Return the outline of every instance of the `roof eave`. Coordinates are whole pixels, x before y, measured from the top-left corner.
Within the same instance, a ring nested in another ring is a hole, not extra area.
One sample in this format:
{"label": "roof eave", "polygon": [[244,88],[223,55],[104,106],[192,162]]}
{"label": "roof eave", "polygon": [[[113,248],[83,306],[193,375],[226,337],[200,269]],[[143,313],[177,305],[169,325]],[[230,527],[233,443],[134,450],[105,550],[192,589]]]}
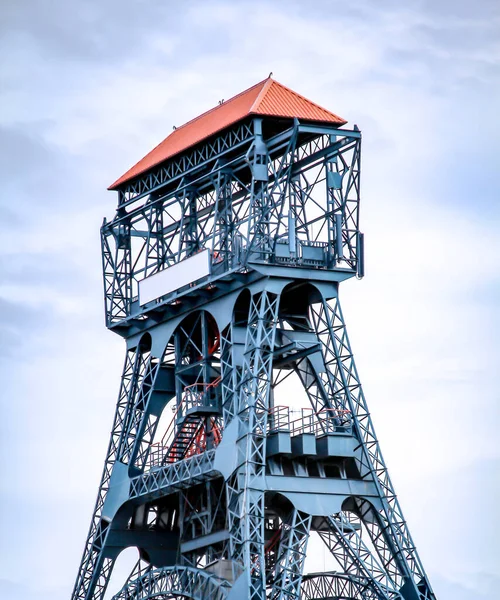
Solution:
{"label": "roof eave", "polygon": [[[292,120],[297,117],[282,115],[282,116],[251,111],[243,117],[235,120],[234,122],[227,124],[223,127],[200,140],[195,144],[184,149],[155,164],[152,165],[143,171],[136,174],[128,178],[121,177],[107,188],[108,191],[119,191],[122,186],[142,177],[154,169],[202,143],[226,129],[233,126],[238,123],[243,121],[249,117],[253,117],[283,119],[288,119]],[[336,115],[339,122],[316,119],[299,119],[300,122],[328,125],[338,128],[345,125],[349,122]]]}

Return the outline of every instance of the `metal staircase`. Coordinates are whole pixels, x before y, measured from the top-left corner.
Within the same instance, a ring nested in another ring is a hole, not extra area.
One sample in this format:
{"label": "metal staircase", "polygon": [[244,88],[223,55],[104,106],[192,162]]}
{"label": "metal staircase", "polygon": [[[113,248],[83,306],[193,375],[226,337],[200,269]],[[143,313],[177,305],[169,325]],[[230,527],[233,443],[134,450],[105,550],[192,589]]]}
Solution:
{"label": "metal staircase", "polygon": [[200,438],[200,434],[204,425],[204,419],[194,413],[185,417],[175,433],[172,443],[168,449],[164,459],[164,463],[170,463],[175,462],[184,458],[189,450],[196,442]]}
{"label": "metal staircase", "polygon": [[209,447],[215,447],[221,440],[221,430],[216,418],[221,414],[220,399],[217,388],[220,382],[220,376],[208,384],[201,384],[197,383],[186,386],[181,403],[175,412],[169,427],[163,436],[160,446],[167,449],[161,464],[167,464],[175,462],[202,452]]}

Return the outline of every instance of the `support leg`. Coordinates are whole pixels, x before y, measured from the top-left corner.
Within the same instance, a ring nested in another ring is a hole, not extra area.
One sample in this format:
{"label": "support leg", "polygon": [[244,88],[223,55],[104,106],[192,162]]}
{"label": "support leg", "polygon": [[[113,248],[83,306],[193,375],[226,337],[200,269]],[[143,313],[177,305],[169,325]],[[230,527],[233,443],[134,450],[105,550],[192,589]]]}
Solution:
{"label": "support leg", "polygon": [[[72,596],[72,600],[100,600],[104,595],[114,563],[116,550],[106,549],[106,542],[111,526],[112,519],[104,515],[103,511],[115,465],[129,465],[129,461],[135,459],[139,453],[140,445],[149,415],[148,406],[158,369],[158,361],[152,358],[148,348],[140,345],[127,351],[117,406],[109,445],[98,495],[79,571]],[[145,461],[144,451],[141,456]]]}
{"label": "support leg", "polygon": [[[373,543],[388,571],[393,574],[395,569],[399,572],[402,585],[401,589],[403,596],[409,600],[434,600],[434,595],[426,576],[405,521],[377,440],[355,364],[338,298],[334,298],[331,305],[324,300],[318,305],[314,305],[312,312],[314,327],[322,346],[334,395],[340,402],[348,407],[352,414],[354,431],[362,445],[362,457],[358,465],[362,477],[370,478],[375,482],[383,508],[377,520],[383,527],[371,527],[369,520],[365,521]],[[367,511],[359,513],[362,517],[367,515]]]}
{"label": "support leg", "polygon": [[287,519],[283,522],[273,585],[269,599],[274,600],[298,600],[300,596],[300,589],[312,517],[293,508]]}
{"label": "support leg", "polygon": [[[230,534],[230,547],[235,578],[241,576],[247,578],[249,600],[263,600],[265,596],[264,528],[264,503],[263,480],[265,472],[265,439],[271,380],[272,360],[278,311],[279,297],[264,291],[253,296],[250,305],[243,362],[240,381],[237,392],[238,402],[235,418],[238,424],[238,437],[237,448],[239,466],[227,485],[227,500]],[[241,575],[241,569],[250,566]]]}
{"label": "support leg", "polygon": [[324,526],[318,532],[320,537],[338,563],[344,573],[352,577],[359,582],[364,582],[364,586],[371,591],[372,597],[382,600],[401,599],[401,596],[394,583],[369,549],[364,543],[358,530],[359,526],[359,521],[343,513],[324,519]]}

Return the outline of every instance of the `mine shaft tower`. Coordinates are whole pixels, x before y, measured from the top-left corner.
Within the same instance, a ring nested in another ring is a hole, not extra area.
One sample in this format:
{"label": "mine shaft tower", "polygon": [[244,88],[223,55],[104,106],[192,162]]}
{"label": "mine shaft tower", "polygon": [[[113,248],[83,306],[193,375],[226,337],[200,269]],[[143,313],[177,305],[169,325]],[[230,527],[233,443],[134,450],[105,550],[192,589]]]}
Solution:
{"label": "mine shaft tower", "polygon": [[[116,557],[125,547],[138,547],[139,561],[115,598],[121,600],[182,597],[196,599],[380,599],[431,600],[435,598],[409,532],[377,441],[356,368],[339,302],[339,282],[363,274],[363,237],[358,224],[360,184],[360,130],[344,128],[346,121],[269,78],[180,127],[110,187],[119,194],[115,219],[103,223],[101,232],[107,326],[126,340],[126,358],[103,476],[72,599],[103,599]],[[307,545],[312,536],[323,543],[337,568],[326,572],[308,572]]]}

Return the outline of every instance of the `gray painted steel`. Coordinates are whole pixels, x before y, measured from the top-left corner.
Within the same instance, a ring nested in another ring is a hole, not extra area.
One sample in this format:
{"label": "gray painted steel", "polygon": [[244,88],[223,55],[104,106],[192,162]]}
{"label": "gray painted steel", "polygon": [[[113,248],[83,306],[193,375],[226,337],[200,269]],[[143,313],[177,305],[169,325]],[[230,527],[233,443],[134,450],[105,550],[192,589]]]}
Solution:
{"label": "gray painted steel", "polygon": [[[354,362],[338,297],[339,282],[364,273],[363,237],[358,228],[361,132],[265,117],[239,122],[205,143],[119,188],[117,215],[101,229],[107,327],[126,339],[126,353],[117,407],[98,496],[72,598],[76,600],[103,599],[117,555],[126,547],[137,546],[141,558],[115,599],[188,598],[272,600],[328,598],[435,600],[411,537],[382,456]],[[138,298],[139,283],[204,250],[209,252],[210,273],[194,280],[183,272],[183,286],[145,302]],[[309,536],[319,536],[339,567],[337,572],[303,574]],[[287,378],[294,377],[307,405],[297,413],[273,400]],[[171,422],[165,431],[159,429],[160,417],[168,415]]]}

